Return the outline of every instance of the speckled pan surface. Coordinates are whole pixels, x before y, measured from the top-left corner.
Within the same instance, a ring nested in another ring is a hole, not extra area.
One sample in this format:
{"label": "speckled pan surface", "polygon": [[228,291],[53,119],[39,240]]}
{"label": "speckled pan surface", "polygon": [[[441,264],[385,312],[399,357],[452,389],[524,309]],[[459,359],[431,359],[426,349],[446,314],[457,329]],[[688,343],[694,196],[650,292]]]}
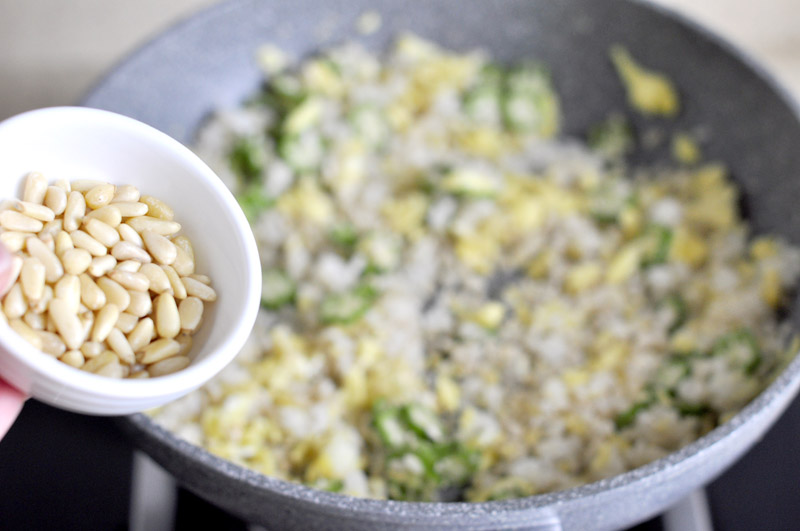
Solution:
{"label": "speckled pan surface", "polygon": [[[297,0],[290,2],[243,0],[218,5],[176,26],[131,56],[96,87],[84,103],[135,117],[189,144],[202,119],[215,107],[237,103],[255,90],[260,77],[252,55],[257,44],[272,42],[299,56],[355,36],[355,19],[368,8],[382,13],[382,31],[363,40],[368,46],[384,47],[398,31],[410,30],[459,51],[483,46],[503,62],[535,57],[549,64],[562,99],[567,133],[578,134],[613,109],[624,110],[623,92],[606,57],[611,43],[623,43],[644,63],[670,74],[682,91],[683,113],[671,127],[688,128],[702,123],[708,132],[707,157],[727,161],[744,193],[743,207],[756,230],[778,232],[798,244],[800,238],[800,135],[797,113],[782,92],[742,55],[691,23],[643,3],[619,0],[505,0],[465,2],[461,0]],[[755,443],[791,401],[800,385],[800,360],[795,360],[773,384],[731,421],[673,455],[622,475],[567,491],[504,502],[444,504],[362,500],[314,490],[263,476],[228,463],[171,436],[140,415],[120,422],[139,445],[193,491],[242,517],[275,529],[363,529],[379,527],[423,527],[571,529],[614,529],[640,521],[663,510],[693,489],[713,479]],[[789,317],[800,323],[796,300]]]}

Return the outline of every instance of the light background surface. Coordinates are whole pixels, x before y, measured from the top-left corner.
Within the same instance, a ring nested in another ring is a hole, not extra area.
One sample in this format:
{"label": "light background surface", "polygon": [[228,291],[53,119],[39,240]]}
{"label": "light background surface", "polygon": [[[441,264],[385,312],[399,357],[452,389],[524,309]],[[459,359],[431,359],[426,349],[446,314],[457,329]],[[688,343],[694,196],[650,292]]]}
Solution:
{"label": "light background surface", "polygon": [[[196,11],[220,0],[0,0],[0,119],[38,107],[75,104],[98,79],[116,63],[156,34]],[[800,0],[653,0],[657,3],[674,8],[703,23],[737,44],[759,60],[800,99]]]}

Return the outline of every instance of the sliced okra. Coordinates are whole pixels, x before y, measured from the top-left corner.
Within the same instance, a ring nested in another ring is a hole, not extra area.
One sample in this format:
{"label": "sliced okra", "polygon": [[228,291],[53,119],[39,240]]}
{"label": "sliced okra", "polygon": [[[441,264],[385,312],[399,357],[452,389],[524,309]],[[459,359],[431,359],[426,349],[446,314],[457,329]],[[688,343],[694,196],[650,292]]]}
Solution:
{"label": "sliced okra", "polygon": [[320,315],[321,321],[325,324],[349,324],[355,322],[363,316],[377,298],[377,293],[375,289],[367,285],[362,285],[348,291],[329,294],[322,300],[320,308]]}
{"label": "sliced okra", "polygon": [[655,265],[661,264],[666,262],[668,258],[673,235],[673,231],[668,227],[656,224],[651,224],[645,230],[641,238],[643,247],[643,253],[641,263],[641,267],[646,268]]}
{"label": "sliced okra", "polygon": [[262,274],[262,290],[261,303],[263,307],[273,310],[277,309],[293,301],[296,293],[296,284],[284,271],[277,269],[267,269]]}
{"label": "sliced okra", "polygon": [[710,353],[715,356],[726,356],[732,365],[743,370],[748,374],[752,374],[761,362],[761,355],[757,340],[750,330],[744,329],[740,329],[721,337],[715,342]]}

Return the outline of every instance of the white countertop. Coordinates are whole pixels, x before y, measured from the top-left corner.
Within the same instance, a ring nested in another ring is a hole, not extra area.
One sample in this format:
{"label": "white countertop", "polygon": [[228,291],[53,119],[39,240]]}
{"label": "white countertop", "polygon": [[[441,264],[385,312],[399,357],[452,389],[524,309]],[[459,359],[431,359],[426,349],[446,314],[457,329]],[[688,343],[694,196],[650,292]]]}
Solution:
{"label": "white countertop", "polygon": [[[75,104],[96,81],[118,61],[153,36],[188,15],[220,0],[0,0],[0,90],[0,119],[38,107]],[[800,0],[653,0],[660,4],[677,9],[709,26],[759,59],[800,99]]]}

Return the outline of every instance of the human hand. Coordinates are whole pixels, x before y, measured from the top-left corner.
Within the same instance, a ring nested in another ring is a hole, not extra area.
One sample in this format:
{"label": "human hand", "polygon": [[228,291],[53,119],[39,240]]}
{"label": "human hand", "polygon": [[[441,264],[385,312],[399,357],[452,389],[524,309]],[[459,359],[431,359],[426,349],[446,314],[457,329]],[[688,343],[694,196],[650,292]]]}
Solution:
{"label": "human hand", "polygon": [[0,379],[0,440],[5,435],[17,417],[27,397],[22,393],[5,382]]}
{"label": "human hand", "polygon": [[[5,382],[0,379],[0,439],[4,436],[18,415],[27,397],[22,393]],[[0,244],[0,296],[4,295],[10,288],[12,283],[11,275],[13,255],[6,249],[4,245]]]}

